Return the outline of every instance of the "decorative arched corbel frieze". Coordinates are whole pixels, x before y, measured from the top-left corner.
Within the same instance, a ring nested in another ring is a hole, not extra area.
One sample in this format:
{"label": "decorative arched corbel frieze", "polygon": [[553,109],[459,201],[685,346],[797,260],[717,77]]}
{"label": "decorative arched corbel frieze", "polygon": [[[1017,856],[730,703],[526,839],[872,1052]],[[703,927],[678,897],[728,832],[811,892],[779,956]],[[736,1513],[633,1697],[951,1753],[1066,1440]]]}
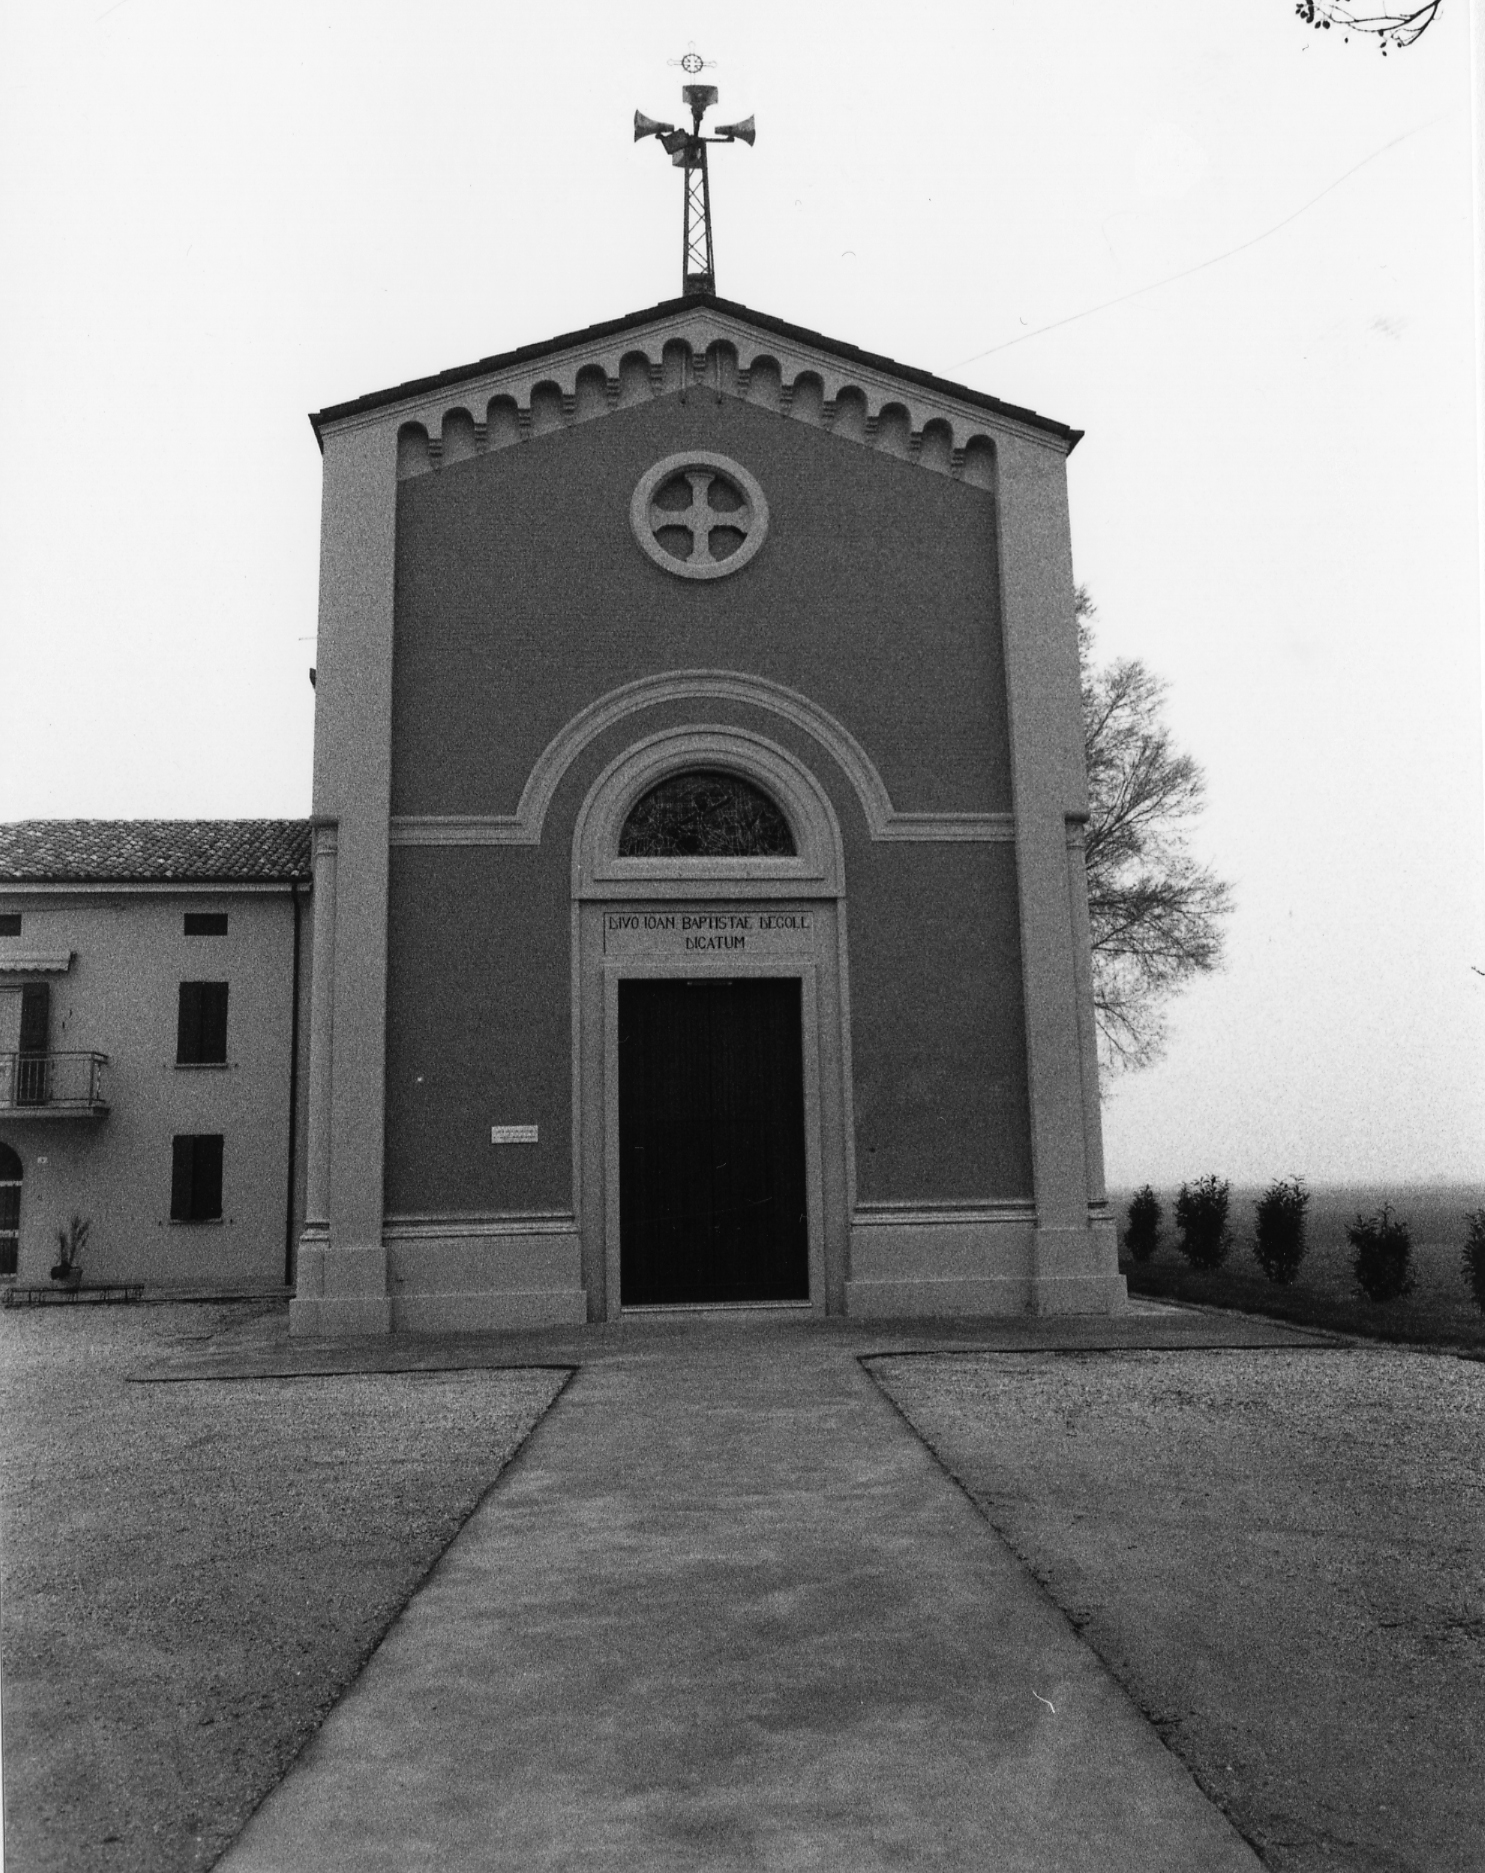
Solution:
{"label": "decorative arched corbel frieze", "polygon": [[491,451],[520,443],[529,424],[529,417],[523,428],[522,413],[514,397],[507,395],[499,395],[490,399],[487,405],[486,426],[486,446]]}
{"label": "decorative arched corbel frieze", "polygon": [[397,436],[397,477],[399,481],[432,472],[434,464],[431,457],[430,438],[427,430],[420,422],[411,421],[400,424]]}
{"label": "decorative arched corbel frieze", "polygon": [[1048,436],[1008,418],[1004,424],[937,391],[778,342],[777,337],[732,320],[724,331],[720,313],[709,322],[682,321],[684,329],[660,326],[636,344],[634,334],[608,348],[582,348],[468,382],[435,397],[411,400],[399,415],[398,479],[458,466],[475,455],[525,443],[663,395],[733,397],[785,418],[825,429],[844,440],[993,492],[998,428],[1048,444]]}
{"label": "decorative arched corbel frieze", "polygon": [[1012,814],[904,813],[894,807],[880,773],[859,741],[835,718],[805,695],[765,678],[729,671],[689,670],[639,679],[608,693],[577,714],[552,739],[532,767],[515,815],[397,816],[390,825],[393,845],[539,845],[548,809],[562,779],[584,749],[619,722],[650,709],[680,702],[731,702],[781,717],[809,736],[827,752],[855,791],[873,841],[998,843],[1015,837]]}
{"label": "decorative arched corbel frieze", "polygon": [[473,457],[478,451],[477,428],[473,417],[466,407],[456,406],[445,413],[441,426],[440,467]]}

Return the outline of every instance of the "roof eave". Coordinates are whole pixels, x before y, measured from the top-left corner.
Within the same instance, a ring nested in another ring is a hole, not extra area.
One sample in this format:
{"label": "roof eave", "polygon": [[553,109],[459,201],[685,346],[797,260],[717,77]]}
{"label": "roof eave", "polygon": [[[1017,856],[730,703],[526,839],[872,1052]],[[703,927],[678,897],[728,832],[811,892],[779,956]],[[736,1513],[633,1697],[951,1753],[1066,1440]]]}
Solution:
{"label": "roof eave", "polygon": [[43,886],[60,889],[75,885],[132,887],[188,885],[227,889],[312,882],[313,870],[298,871],[244,873],[229,876],[203,873],[155,874],[107,874],[80,872],[55,873],[51,872],[0,873],[0,892],[12,887]]}
{"label": "roof eave", "polygon": [[333,405],[311,414],[310,421],[322,453],[325,430],[339,421],[453,388],[461,384],[654,322],[702,304],[766,330],[978,407],[1004,419],[1030,426],[1062,440],[1069,455],[1085,432],[983,392],[822,334],[715,295],[684,295],[620,317]]}

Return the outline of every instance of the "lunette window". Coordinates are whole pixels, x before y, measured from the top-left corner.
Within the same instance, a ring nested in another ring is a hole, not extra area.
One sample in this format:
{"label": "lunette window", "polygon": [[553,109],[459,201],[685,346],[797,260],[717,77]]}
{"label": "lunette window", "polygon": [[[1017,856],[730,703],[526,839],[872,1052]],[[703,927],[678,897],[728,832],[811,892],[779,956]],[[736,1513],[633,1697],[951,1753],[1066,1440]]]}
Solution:
{"label": "lunette window", "polygon": [[672,775],[650,788],[632,808],[620,833],[619,857],[729,858],[733,857],[795,857],[796,846],[786,818],[769,795],[738,774],[700,769]]}

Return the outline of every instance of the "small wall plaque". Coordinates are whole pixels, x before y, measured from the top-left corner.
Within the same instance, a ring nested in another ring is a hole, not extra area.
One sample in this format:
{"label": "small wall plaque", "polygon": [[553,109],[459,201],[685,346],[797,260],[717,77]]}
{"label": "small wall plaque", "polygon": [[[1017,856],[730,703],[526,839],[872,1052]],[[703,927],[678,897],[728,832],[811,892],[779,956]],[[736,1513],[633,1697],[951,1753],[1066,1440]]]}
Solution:
{"label": "small wall plaque", "polygon": [[518,1124],[514,1125],[492,1125],[491,1130],[491,1145],[526,1144],[537,1144],[539,1140],[539,1127],[534,1124]]}

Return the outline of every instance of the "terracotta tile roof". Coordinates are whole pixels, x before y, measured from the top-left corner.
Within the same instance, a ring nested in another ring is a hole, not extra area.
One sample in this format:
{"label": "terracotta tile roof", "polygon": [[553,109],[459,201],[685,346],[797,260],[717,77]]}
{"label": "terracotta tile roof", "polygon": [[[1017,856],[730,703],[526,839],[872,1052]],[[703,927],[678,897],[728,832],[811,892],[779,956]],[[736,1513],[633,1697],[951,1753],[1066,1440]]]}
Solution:
{"label": "terracotta tile roof", "polygon": [[309,820],[86,820],[35,820],[0,823],[0,882],[126,882],[271,881],[309,878],[311,871]]}

